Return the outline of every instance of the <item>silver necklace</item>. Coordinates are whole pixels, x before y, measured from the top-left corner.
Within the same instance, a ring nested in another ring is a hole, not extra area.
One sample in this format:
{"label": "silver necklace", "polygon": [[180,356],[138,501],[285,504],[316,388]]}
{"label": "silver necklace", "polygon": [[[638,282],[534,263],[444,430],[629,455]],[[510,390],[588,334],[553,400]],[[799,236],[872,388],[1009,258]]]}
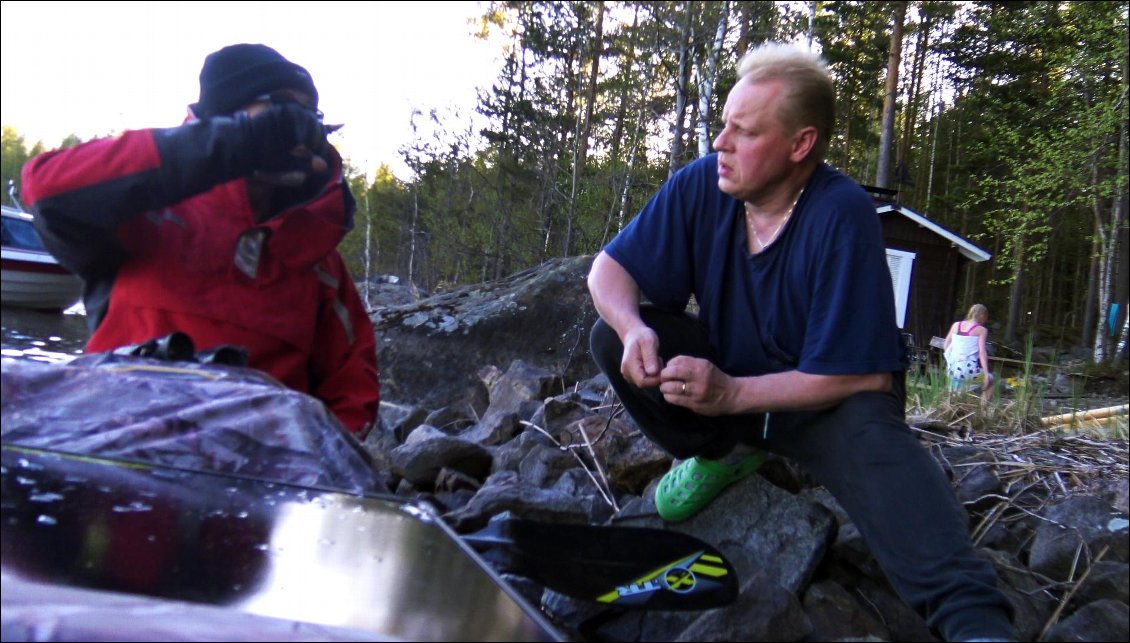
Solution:
{"label": "silver necklace", "polygon": [[763,250],[775,241],[783,227],[791,217],[800,198],[803,193],[803,186],[790,206],[785,216],[775,229],[772,235],[767,242],[763,241],[758,233],[752,218],[749,213],[747,204],[747,220],[750,229],[761,250]]}

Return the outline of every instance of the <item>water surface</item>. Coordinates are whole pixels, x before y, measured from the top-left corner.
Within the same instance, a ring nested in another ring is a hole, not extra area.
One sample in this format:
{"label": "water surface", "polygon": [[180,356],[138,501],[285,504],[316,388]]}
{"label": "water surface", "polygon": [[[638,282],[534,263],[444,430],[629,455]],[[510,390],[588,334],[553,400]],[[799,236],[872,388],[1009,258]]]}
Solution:
{"label": "water surface", "polygon": [[2,329],[2,339],[0,351],[4,357],[13,357],[60,363],[65,362],[82,353],[88,336],[85,312],[79,304],[64,312],[48,312],[4,306],[0,306],[0,325]]}

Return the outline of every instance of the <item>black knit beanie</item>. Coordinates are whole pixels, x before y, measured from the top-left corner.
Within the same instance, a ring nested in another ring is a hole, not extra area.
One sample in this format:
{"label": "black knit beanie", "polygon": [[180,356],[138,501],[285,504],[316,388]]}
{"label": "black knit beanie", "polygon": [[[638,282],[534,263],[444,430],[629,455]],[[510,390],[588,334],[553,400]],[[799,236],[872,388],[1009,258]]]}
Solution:
{"label": "black knit beanie", "polygon": [[239,108],[252,102],[257,97],[277,89],[292,89],[301,91],[310,95],[316,108],[318,95],[310,74],[302,67],[289,61],[272,48],[259,44],[238,44],[225,47],[207,56],[200,74],[200,101],[191,106],[193,113],[199,118],[232,113]]}

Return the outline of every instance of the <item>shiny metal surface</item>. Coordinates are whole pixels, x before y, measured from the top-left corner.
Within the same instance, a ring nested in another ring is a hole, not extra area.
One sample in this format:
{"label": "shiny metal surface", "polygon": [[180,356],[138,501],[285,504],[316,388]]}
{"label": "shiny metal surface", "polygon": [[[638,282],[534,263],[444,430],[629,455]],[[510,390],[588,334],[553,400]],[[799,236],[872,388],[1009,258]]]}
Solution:
{"label": "shiny metal surface", "polygon": [[551,640],[561,638],[535,609],[519,597],[449,529],[424,510],[394,501],[157,467],[124,465],[85,458],[3,447],[2,560],[4,575],[66,587],[82,587],[213,605],[243,613],[372,632],[383,637],[411,640]]}

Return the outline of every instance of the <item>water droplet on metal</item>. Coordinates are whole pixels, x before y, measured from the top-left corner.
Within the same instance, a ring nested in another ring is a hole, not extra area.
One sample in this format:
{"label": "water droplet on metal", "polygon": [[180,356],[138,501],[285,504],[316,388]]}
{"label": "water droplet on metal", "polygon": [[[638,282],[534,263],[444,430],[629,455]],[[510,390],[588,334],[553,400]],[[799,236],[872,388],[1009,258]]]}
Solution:
{"label": "water droplet on metal", "polygon": [[138,513],[152,510],[152,506],[138,501],[133,501],[126,505],[116,505],[112,507],[112,511],[118,513]]}
{"label": "water droplet on metal", "polygon": [[27,499],[31,502],[41,502],[46,503],[53,502],[64,499],[64,496],[60,494],[52,492],[44,492],[40,493],[31,494]]}

